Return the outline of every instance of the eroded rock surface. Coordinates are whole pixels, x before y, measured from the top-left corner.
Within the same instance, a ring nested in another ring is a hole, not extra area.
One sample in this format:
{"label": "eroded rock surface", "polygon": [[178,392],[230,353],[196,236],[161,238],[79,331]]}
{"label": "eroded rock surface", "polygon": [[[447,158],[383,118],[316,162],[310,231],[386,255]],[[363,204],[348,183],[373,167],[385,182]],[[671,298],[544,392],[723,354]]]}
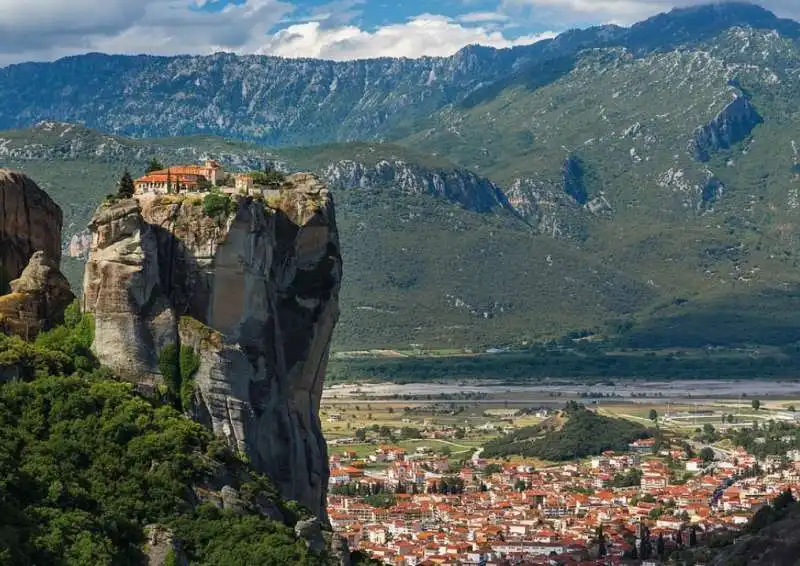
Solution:
{"label": "eroded rock surface", "polygon": [[59,270],[58,264],[46,256],[44,252],[39,251],[34,254],[18,279],[11,282],[11,293],[0,297],[0,330],[28,339],[34,339],[39,332],[48,329],[55,324],[63,322],[64,311],[75,298],[68,281]]}
{"label": "eroded rock surface", "polygon": [[238,198],[230,214],[211,219],[203,212],[201,195],[171,196],[122,201],[101,207],[91,222],[92,245],[84,282],[84,307],[95,316],[96,334],[94,349],[100,360],[119,374],[147,389],[163,389],[164,382],[159,369],[159,358],[169,344],[195,351],[199,359],[188,410],[247,457],[256,468],[270,476],[287,499],[297,500],[326,521],[325,494],[328,477],[327,452],[319,420],[319,408],[331,337],[338,315],[338,295],[341,278],[341,259],[332,199],[324,185],[310,174],[290,175],[286,189],[264,201]]}
{"label": "eroded rock surface", "polygon": [[7,293],[9,283],[20,275],[32,256],[37,251],[42,251],[58,265],[61,255],[62,211],[36,183],[24,174],[6,169],[0,169],[0,294]]}
{"label": "eroded rock surface", "polygon": [[747,138],[756,126],[762,123],[763,119],[755,107],[746,96],[738,96],[729,104],[709,123],[697,129],[690,146],[691,151],[696,159],[701,162],[708,162],[712,155],[718,151],[728,149]]}

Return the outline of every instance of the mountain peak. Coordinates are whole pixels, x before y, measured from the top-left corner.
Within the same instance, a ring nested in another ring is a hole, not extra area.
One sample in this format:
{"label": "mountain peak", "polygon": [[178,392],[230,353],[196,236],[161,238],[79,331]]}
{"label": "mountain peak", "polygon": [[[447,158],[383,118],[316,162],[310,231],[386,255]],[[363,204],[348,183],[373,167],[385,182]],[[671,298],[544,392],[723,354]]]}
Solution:
{"label": "mountain peak", "polygon": [[657,15],[631,26],[628,36],[628,42],[631,47],[642,49],[669,49],[681,44],[706,41],[733,27],[745,27],[775,30],[784,35],[800,38],[800,23],[792,20],[779,18],[772,12],[754,3],[734,1],[724,1],[683,8],[676,8],[668,12]]}

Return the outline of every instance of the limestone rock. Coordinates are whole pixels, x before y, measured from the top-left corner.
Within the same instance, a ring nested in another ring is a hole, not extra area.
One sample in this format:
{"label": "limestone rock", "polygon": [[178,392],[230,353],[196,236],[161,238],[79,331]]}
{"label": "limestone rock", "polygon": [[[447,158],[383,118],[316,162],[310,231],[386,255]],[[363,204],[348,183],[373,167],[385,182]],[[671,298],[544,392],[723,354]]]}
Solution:
{"label": "limestone rock", "polygon": [[328,550],[328,544],[323,536],[322,527],[318,518],[315,517],[310,519],[298,521],[295,527],[295,533],[297,537],[305,540],[308,548],[315,552],[324,552]]}
{"label": "limestone rock", "polygon": [[175,559],[173,563],[179,566],[188,566],[189,563],[187,558],[181,550],[180,544],[174,538],[173,532],[159,524],[145,526],[146,545],[145,543],[143,566],[167,566],[169,563],[170,554],[174,555]]}
{"label": "limestone rock", "polygon": [[329,164],[323,172],[325,179],[334,187],[374,190],[384,187],[395,187],[410,194],[428,194],[453,201],[470,210],[483,212],[510,207],[507,198],[501,189],[491,181],[465,169],[428,168],[395,159],[393,160],[382,160],[371,166],[353,160],[343,160]]}
{"label": "limestone rock", "polygon": [[703,162],[709,161],[712,154],[718,151],[727,149],[744,140],[763,119],[749,99],[744,96],[738,96],[729,104],[712,120],[707,124],[697,129],[690,145],[690,150],[696,160]]}
{"label": "limestone rock", "polygon": [[95,315],[96,337],[93,348],[101,362],[142,387],[154,389],[163,384],[157,359],[165,347],[171,343],[196,351],[200,365],[193,379],[190,413],[248,458],[256,469],[269,475],[286,498],[298,501],[326,522],[325,495],[328,478],[327,451],[319,419],[319,408],[331,336],[338,317],[338,297],[342,267],[332,198],[324,184],[312,175],[298,173],[287,178],[287,188],[267,201],[236,197],[235,210],[226,219],[206,218],[198,195],[172,196],[123,201],[101,207],[91,222],[92,245],[84,282],[85,310]]}
{"label": "limestone rock", "polygon": [[62,212],[52,199],[29,178],[22,173],[0,168],[0,294],[7,292],[10,281],[20,276],[35,251],[42,251],[58,265],[61,257],[61,244]]}
{"label": "limestone rock", "polygon": [[75,298],[68,281],[59,270],[57,263],[46,256],[44,252],[38,251],[31,257],[30,261],[18,279],[11,282],[11,293],[0,297],[0,328],[5,332],[15,334],[25,339],[33,339],[40,331],[47,330],[56,323],[62,322],[65,309]]}

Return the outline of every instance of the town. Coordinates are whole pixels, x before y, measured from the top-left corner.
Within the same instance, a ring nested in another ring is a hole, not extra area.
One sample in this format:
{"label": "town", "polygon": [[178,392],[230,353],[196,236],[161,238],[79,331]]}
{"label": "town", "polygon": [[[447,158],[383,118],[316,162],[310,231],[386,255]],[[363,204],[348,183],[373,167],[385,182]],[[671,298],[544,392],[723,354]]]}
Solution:
{"label": "town", "polygon": [[[349,545],[384,563],[398,566],[431,565],[580,565],[663,564],[667,556],[683,559],[677,563],[702,564],[706,546],[735,537],[761,508],[800,489],[800,451],[786,447],[780,454],[766,455],[764,446],[796,443],[796,423],[772,421],[765,411],[762,425],[740,418],[741,426],[706,423],[689,434],[678,434],[674,429],[660,437],[632,440],[625,449],[559,462],[544,462],[535,458],[488,458],[479,446],[454,459],[457,446],[471,446],[469,436],[480,431],[435,424],[429,418],[418,434],[408,435],[410,411],[405,410],[402,427],[392,431],[395,443],[375,441],[374,446],[354,445],[365,436],[330,443],[329,516],[335,531],[348,539]],[[730,445],[731,438],[740,438],[755,450]],[[386,427],[374,427],[376,438],[386,437]],[[548,410],[538,410],[532,416],[547,419]],[[398,439],[416,436],[412,444]],[[727,441],[720,433],[729,425]],[[669,419],[656,417],[666,427]],[[519,411],[505,409],[506,416]],[[377,415],[376,404],[369,407]]]}

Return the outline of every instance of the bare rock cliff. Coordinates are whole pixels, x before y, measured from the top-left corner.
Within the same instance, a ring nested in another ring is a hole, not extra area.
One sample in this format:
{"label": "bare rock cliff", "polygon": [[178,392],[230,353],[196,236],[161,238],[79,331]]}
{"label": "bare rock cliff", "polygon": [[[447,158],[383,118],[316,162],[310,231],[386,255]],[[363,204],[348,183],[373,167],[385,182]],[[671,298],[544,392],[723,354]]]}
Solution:
{"label": "bare rock cliff", "polygon": [[61,256],[61,244],[62,212],[52,199],[29,178],[22,173],[0,168],[0,294],[7,292],[10,281],[19,277],[33,255],[37,251],[43,251],[47,257],[59,264]]}
{"label": "bare rock cliff", "polygon": [[[283,190],[266,201],[235,197],[228,212],[213,218],[206,216],[199,196],[166,196],[102,205],[91,222],[92,243],[84,280],[84,309],[94,314],[96,327],[95,352],[103,363],[144,389],[162,393],[173,384],[164,374],[166,349],[180,352],[181,401],[184,409],[228,441],[280,487],[283,497],[301,502],[326,522],[325,495],[328,477],[327,452],[319,420],[319,408],[331,337],[338,315],[338,297],[342,268],[333,202],[324,184],[309,174],[290,175]],[[190,376],[184,370],[184,359],[197,359]]]}

